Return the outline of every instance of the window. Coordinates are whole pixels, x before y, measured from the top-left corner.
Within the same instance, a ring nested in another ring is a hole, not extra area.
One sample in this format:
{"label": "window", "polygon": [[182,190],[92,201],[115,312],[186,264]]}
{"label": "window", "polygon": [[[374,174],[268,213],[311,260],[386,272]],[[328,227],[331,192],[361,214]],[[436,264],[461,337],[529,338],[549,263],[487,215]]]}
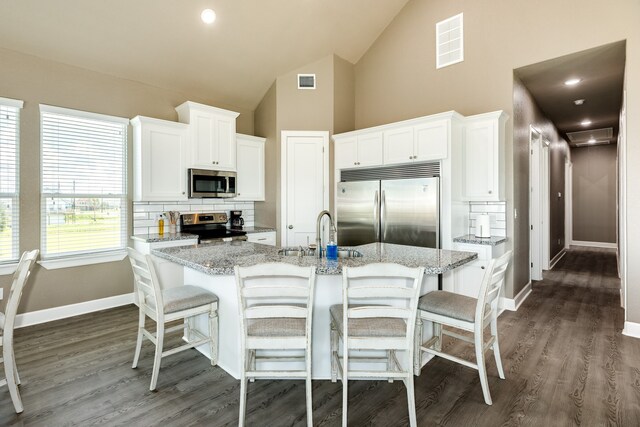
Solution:
{"label": "window", "polygon": [[41,222],[41,251],[43,259],[79,255],[98,255],[124,251],[127,242],[126,149],[128,119],[41,105]]}
{"label": "window", "polygon": [[24,102],[0,97],[0,263],[15,261],[19,258],[18,226],[19,188],[18,164],[19,160],[18,148],[19,136],[19,114]]}

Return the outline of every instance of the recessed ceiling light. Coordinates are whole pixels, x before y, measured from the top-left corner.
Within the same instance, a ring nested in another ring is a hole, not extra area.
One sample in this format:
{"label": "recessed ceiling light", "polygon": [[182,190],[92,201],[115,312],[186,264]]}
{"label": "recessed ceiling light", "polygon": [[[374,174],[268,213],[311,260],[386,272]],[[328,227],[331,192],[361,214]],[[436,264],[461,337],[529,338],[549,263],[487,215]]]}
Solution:
{"label": "recessed ceiling light", "polygon": [[577,78],[574,78],[567,80],[563,83],[568,86],[572,86],[576,85],[581,82],[581,79]]}
{"label": "recessed ceiling light", "polygon": [[585,101],[584,99],[576,99],[575,101],[574,99],[574,104],[577,106],[583,105]]}
{"label": "recessed ceiling light", "polygon": [[216,13],[211,9],[206,9],[202,11],[201,16],[202,21],[207,24],[212,24],[216,19]]}
{"label": "recessed ceiling light", "polygon": [[592,138],[591,138],[587,141],[592,144],[596,142],[596,139]]}
{"label": "recessed ceiling light", "polygon": [[590,125],[593,122],[590,120],[586,119],[581,122],[581,125],[586,126]]}

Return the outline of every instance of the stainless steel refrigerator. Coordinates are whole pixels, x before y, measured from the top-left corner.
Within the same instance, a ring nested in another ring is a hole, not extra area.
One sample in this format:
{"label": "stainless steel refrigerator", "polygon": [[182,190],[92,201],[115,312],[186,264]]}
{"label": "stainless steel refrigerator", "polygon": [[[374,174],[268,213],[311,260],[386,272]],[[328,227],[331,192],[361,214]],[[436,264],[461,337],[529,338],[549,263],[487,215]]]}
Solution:
{"label": "stainless steel refrigerator", "polygon": [[352,246],[376,242],[381,242],[424,247],[439,248],[439,177],[429,178],[342,182],[338,183],[337,194],[337,226],[339,246]]}

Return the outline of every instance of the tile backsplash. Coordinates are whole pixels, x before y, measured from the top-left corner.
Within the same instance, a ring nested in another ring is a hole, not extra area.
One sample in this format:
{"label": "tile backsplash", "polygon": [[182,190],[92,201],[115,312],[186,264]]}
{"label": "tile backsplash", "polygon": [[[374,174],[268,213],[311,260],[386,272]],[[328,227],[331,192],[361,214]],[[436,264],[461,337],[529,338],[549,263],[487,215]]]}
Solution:
{"label": "tile backsplash", "polygon": [[[177,211],[181,213],[210,212],[225,212],[229,215],[229,210],[242,210],[242,216],[245,222],[245,226],[254,226],[254,202],[238,202],[230,200],[220,199],[190,199],[186,201],[144,202],[133,202],[133,235],[156,234],[158,230],[157,225],[157,221],[159,214],[170,211]],[[165,232],[169,233],[169,222],[165,218]],[[178,223],[177,232],[181,228]]]}
{"label": "tile backsplash", "polygon": [[475,234],[476,220],[477,216],[481,214],[488,214],[490,218],[491,232],[491,236],[506,236],[506,202],[469,202],[469,234]]}

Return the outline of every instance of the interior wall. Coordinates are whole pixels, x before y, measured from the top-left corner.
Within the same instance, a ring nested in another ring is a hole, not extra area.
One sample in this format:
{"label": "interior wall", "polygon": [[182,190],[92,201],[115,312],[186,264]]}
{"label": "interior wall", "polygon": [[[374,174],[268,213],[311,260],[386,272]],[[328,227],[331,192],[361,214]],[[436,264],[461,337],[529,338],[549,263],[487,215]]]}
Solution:
{"label": "interior wall", "polygon": [[[640,27],[636,22],[640,12],[640,3],[635,0],[623,0],[610,7],[598,0],[571,1],[507,2],[499,0],[464,0],[453,2],[445,0],[410,0],[355,66],[356,129],[454,109],[464,115],[503,109],[513,118],[513,69],[620,40],[627,40],[627,69],[628,117],[637,117],[640,113]],[[528,149],[515,136],[513,121],[507,121],[506,143],[507,245],[515,250],[512,273],[506,277],[505,297],[514,297],[528,282],[528,257],[522,256],[528,248],[528,186],[524,184],[528,176]],[[464,12],[465,62],[440,69],[435,69],[435,24],[460,12]],[[629,293],[629,302],[636,296],[630,319],[640,322],[640,265],[629,268],[629,282],[638,284]],[[628,123],[629,162],[640,162],[640,144],[635,144],[640,138],[640,121]],[[640,224],[628,231],[637,238],[629,238],[628,259],[640,258]],[[640,213],[640,193],[628,196],[628,211]],[[629,182],[640,182],[640,167],[629,171]],[[598,21],[598,31],[592,30],[595,17]]]}
{"label": "interior wall", "polygon": [[265,202],[254,202],[255,212],[254,220],[256,225],[267,227],[275,227],[279,222],[276,214],[280,199],[279,173],[280,167],[280,148],[278,142],[277,121],[276,88],[277,83],[275,81],[266,93],[254,112],[255,122],[255,129],[256,135],[266,138],[265,147]]}
{"label": "interior wall", "polygon": [[[20,251],[40,248],[40,126],[39,103],[128,118],[141,115],[170,120],[178,120],[174,107],[187,100],[199,102],[233,110],[232,106],[219,105],[201,93],[187,94],[164,89],[10,51],[0,49],[0,61],[2,72],[0,80],[0,96],[24,101],[20,125]],[[24,292],[19,312],[27,312],[83,302],[132,292],[132,276],[127,259],[123,261],[54,270],[47,270],[36,264],[30,284]],[[253,134],[253,111],[240,111],[238,132]],[[132,147],[130,135],[128,156],[129,162],[129,195],[132,188]],[[12,275],[0,276],[0,284],[4,289],[4,294],[8,295]],[[129,197],[129,232],[131,232],[131,197]]]}
{"label": "interior wall", "polygon": [[587,242],[616,243],[616,214],[617,202],[616,197],[617,175],[617,145],[607,145],[571,148],[573,167],[573,240]]}

